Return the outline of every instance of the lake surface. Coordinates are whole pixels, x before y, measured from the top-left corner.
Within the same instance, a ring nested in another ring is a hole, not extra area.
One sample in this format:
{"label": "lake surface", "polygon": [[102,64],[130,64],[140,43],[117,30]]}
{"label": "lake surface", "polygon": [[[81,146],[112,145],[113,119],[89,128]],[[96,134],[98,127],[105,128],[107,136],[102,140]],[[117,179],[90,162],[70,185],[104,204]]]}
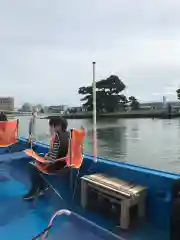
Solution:
{"label": "lake surface", "polygon": [[[157,169],[175,172],[180,172],[180,119],[141,119],[110,119],[98,121],[97,126],[98,151],[98,155],[106,158],[129,162],[135,164]],[[84,126],[87,132],[87,135],[85,143],[85,153],[92,154],[92,121],[88,119],[86,120],[68,120],[69,128],[76,128]],[[36,125],[36,139],[49,143],[50,139],[47,135],[48,131],[48,120],[42,119],[38,119]],[[29,117],[20,117],[20,136],[28,136],[28,131]]]}

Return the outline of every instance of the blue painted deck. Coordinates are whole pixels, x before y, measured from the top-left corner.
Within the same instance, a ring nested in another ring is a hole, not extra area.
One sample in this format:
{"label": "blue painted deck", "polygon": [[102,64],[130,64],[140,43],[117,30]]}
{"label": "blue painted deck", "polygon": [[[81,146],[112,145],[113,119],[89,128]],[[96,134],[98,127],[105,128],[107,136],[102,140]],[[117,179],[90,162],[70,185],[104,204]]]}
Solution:
{"label": "blue painted deck", "polygon": [[[171,192],[172,185],[175,180],[179,179],[179,175],[144,168],[124,163],[119,163],[103,159],[99,159],[97,164],[93,163],[91,156],[85,156],[84,162],[80,172],[79,177],[85,174],[100,172],[107,173],[125,180],[132,181],[138,184],[146,185],[148,187],[147,218],[140,226],[128,231],[123,231],[108,219],[104,218],[97,214],[83,210],[80,205],[80,188],[78,179],[76,195],[74,201],[72,198],[72,193],[69,186],[69,171],[55,177],[50,176],[45,179],[61,194],[61,199],[51,188],[46,192],[45,196],[41,197],[34,201],[26,201],[22,200],[22,195],[26,193],[30,187],[29,176],[29,162],[31,159],[22,152],[17,152],[28,147],[26,143],[22,138],[19,145],[14,146],[6,151],[6,155],[1,152],[0,159],[0,232],[1,239],[9,239],[20,240],[31,239],[47,227],[50,219],[54,212],[60,209],[69,209],[77,214],[70,217],[63,216],[59,217],[55,221],[55,225],[49,235],[48,239],[75,239],[79,240],[84,239],[115,239],[114,235],[109,237],[109,230],[120,237],[118,239],[133,240],[168,240],[170,223],[169,216],[172,197]],[[36,151],[40,153],[48,151],[48,145],[36,143]],[[108,230],[107,232],[78,217],[81,216]],[[76,176],[76,170],[72,175]]]}
{"label": "blue painted deck", "polygon": [[[28,190],[29,184],[28,173],[25,167],[23,173],[19,164],[10,162],[12,163],[10,164],[1,163],[0,174],[0,233],[1,239],[9,239],[18,240],[31,239],[47,227],[52,214],[56,211],[64,207],[64,203],[50,188],[45,196],[33,201],[25,201],[21,198]],[[74,213],[69,216],[57,216],[54,227],[49,235],[48,239],[60,239],[64,240],[70,239],[79,240],[84,239],[91,240],[110,239],[114,240],[119,239],[104,230],[103,230],[84,219]]]}

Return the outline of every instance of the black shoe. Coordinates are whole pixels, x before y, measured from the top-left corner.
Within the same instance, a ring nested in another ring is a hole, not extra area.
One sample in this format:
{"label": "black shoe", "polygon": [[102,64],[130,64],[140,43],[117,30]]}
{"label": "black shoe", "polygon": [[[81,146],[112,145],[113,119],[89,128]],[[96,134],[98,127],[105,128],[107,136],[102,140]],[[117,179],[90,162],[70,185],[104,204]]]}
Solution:
{"label": "black shoe", "polygon": [[41,196],[45,194],[43,193],[49,189],[49,185],[44,186],[46,187],[40,188],[40,189],[38,193],[38,196]]}
{"label": "black shoe", "polygon": [[24,200],[30,200],[35,198],[39,195],[40,191],[39,187],[38,189],[34,190],[35,189],[32,189],[25,195],[23,197]]}

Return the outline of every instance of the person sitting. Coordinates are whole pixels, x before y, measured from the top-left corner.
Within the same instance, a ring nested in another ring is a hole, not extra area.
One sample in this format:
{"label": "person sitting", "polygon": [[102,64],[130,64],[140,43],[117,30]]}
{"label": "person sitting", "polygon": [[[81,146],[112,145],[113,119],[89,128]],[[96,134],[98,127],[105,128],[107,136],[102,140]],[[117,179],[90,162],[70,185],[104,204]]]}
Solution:
{"label": "person sitting", "polygon": [[[1,124],[0,131],[0,142],[4,142],[4,138],[6,137],[5,130],[6,130],[6,126],[4,123],[2,126]],[[7,117],[2,111],[0,114],[0,122],[7,122]]]}
{"label": "person sitting", "polygon": [[[67,120],[61,117],[54,117],[49,120],[50,131],[52,134],[52,130],[54,133],[54,137],[53,146],[50,150],[48,154],[46,154],[44,158],[49,161],[46,163],[40,163],[44,165],[45,165],[47,170],[51,172],[62,169],[66,166],[66,163],[64,158],[66,157],[68,152],[69,138],[69,134],[67,131],[67,127],[68,125]],[[29,200],[39,196],[40,195],[46,190],[48,189],[48,185],[47,184],[39,172],[35,167],[35,166],[30,165],[30,176],[32,185],[30,191],[22,197],[26,200]],[[61,159],[62,157],[62,160],[57,161],[55,160]]]}
{"label": "person sitting", "polygon": [[0,121],[7,121],[7,117],[2,111],[0,114]]}

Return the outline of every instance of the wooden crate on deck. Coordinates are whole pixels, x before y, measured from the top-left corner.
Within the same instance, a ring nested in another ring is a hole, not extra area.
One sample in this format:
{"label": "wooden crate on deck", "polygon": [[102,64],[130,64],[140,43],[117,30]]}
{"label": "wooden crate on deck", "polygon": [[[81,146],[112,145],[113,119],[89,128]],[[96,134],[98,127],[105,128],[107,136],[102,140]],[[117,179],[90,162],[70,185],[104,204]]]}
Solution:
{"label": "wooden crate on deck", "polygon": [[110,199],[117,202],[118,201],[121,207],[121,210],[119,214],[119,223],[121,228],[124,229],[128,229],[130,225],[130,208],[135,205],[137,205],[138,209],[138,218],[143,218],[145,214],[145,206],[146,192],[146,188],[142,186],[137,185],[131,182],[127,182],[104,174],[93,174],[91,175],[86,175],[82,177],[81,178],[81,203],[82,207],[86,208],[88,203],[91,199],[88,199],[88,189],[90,188],[94,189],[101,195],[107,196]]}

